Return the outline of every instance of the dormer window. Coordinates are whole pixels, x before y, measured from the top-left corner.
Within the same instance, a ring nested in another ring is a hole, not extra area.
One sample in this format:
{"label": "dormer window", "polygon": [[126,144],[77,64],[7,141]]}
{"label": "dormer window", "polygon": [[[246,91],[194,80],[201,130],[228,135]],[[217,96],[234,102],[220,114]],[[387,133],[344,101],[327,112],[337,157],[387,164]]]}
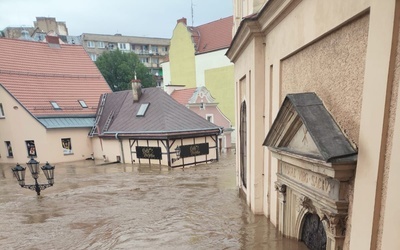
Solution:
{"label": "dormer window", "polygon": [[53,108],[53,109],[57,110],[61,110],[60,106],[56,103],[58,102],[52,101],[50,102]]}
{"label": "dormer window", "polygon": [[136,115],[136,117],[144,117],[147,110],[150,104],[151,103],[145,103],[141,104],[141,105]]}
{"label": "dormer window", "polygon": [[82,108],[88,108],[88,107],[84,100],[78,100],[78,101]]}

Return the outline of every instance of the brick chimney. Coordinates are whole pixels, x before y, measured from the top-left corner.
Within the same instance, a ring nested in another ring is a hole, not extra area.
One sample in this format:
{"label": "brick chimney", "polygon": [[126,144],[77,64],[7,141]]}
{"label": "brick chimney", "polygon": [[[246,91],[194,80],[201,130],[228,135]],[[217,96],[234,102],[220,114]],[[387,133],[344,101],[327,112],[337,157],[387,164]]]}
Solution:
{"label": "brick chimney", "polygon": [[142,93],[141,88],[141,81],[137,79],[136,80],[136,74],[135,76],[135,80],[134,78],[131,82],[133,95],[133,100],[134,102],[138,102],[140,98]]}
{"label": "brick chimney", "polygon": [[177,20],[177,23],[184,23],[182,24],[187,25],[187,19],[183,17],[182,18]]}

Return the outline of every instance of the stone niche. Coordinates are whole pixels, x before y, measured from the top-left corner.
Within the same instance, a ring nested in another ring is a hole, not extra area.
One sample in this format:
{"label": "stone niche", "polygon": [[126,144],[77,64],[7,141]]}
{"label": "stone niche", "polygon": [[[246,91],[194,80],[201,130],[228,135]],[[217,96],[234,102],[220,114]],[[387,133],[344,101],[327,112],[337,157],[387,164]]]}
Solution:
{"label": "stone niche", "polygon": [[278,193],[278,228],[284,235],[301,240],[311,249],[343,249],[348,211],[348,198],[349,180],[354,178],[357,156],[357,151],[354,145],[349,141],[325,107],[322,102],[315,93],[300,93],[287,95],[267,136],[264,143],[278,160],[277,182],[275,184],[275,188]]}

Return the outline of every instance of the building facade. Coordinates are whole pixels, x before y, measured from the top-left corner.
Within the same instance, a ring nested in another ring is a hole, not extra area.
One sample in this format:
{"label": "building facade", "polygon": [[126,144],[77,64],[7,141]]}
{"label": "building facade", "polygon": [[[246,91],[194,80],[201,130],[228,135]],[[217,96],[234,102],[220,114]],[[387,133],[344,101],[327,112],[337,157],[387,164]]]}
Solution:
{"label": "building facade", "polygon": [[170,39],[162,38],[139,37],[133,36],[124,36],[120,34],[111,35],[97,34],[83,33],[81,36],[82,44],[85,49],[93,61],[96,61],[98,56],[104,52],[118,49],[123,52],[131,52],[137,54],[141,62],[151,71],[152,75],[156,76],[158,86],[162,86],[163,73],[161,63],[167,60],[169,52]]}
{"label": "building facade", "polygon": [[[303,235],[312,235],[325,249],[399,249],[400,244],[397,214],[400,208],[396,193],[400,186],[398,164],[400,157],[397,153],[400,142],[400,132],[398,91],[399,79],[399,3],[395,1],[360,0],[356,1],[257,1],[235,0],[234,5],[235,34],[227,55],[235,65],[235,98],[237,133],[237,181],[253,212],[267,216],[284,235],[305,241]],[[322,234],[311,233],[309,226],[313,222]],[[332,146],[341,152],[327,150]],[[321,134],[322,126],[327,132]]]}
{"label": "building facade", "polygon": [[231,135],[233,130],[232,125],[228,118],[222,113],[218,107],[218,104],[206,87],[190,88],[177,88],[171,85],[167,85],[167,93],[169,93],[169,87],[173,88],[172,93],[170,94],[172,98],[192,111],[210,122],[215,124],[223,129],[223,131],[218,137],[218,144],[220,152],[225,152],[232,148]]}
{"label": "building facade", "polygon": [[217,160],[219,152],[218,143],[218,137],[223,129],[198,115],[177,102],[173,98],[160,88],[146,88],[142,90],[139,80],[132,80],[132,90],[115,92],[102,95],[100,99],[97,111],[96,121],[90,134],[92,138],[95,159],[102,155],[106,161],[118,161],[124,163],[138,163],[163,165],[171,167],[182,167],[210,162]]}
{"label": "building facade", "polygon": [[186,17],[178,20],[172,35],[170,52],[168,61],[162,64],[164,75],[164,86],[171,85],[182,85],[187,88],[206,87],[219,104],[218,107],[235,127],[233,75],[233,65],[225,55],[232,39],[232,34],[233,20],[231,16],[193,27],[187,25]]}
{"label": "building facade", "polygon": [[91,139],[87,136],[94,123],[99,96],[104,93],[111,92],[110,88],[95,65],[90,59],[82,46],[65,44],[60,43],[59,37],[46,36],[46,42],[40,42],[2,38],[0,40],[1,59],[0,66],[0,163],[20,163],[27,162],[31,156],[42,162],[48,161],[52,163],[77,161],[92,157],[93,152]]}

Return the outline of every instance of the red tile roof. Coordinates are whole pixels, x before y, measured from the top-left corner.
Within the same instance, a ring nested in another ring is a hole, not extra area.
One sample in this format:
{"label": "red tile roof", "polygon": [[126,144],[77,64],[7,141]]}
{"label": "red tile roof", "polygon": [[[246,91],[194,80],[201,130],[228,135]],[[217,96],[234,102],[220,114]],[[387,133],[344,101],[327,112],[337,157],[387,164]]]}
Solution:
{"label": "red tile roof", "polygon": [[229,47],[232,39],[233,16],[228,17],[224,18],[202,25],[195,27],[187,27],[192,32],[192,36],[194,41],[196,45],[196,53],[199,54],[227,48]]}
{"label": "red tile roof", "polygon": [[193,95],[197,88],[189,88],[187,89],[175,90],[171,93],[171,97],[181,104],[184,105],[188,104],[189,100]]}
{"label": "red tile roof", "polygon": [[[111,92],[110,88],[95,65],[90,58],[82,46],[64,44],[56,45],[40,42],[35,42],[29,41],[0,38],[0,84],[26,108],[35,116],[58,116],[95,115],[99,98],[102,93]],[[55,101],[60,106],[61,110],[54,110],[49,101]],[[80,105],[78,100],[84,100],[89,108],[84,109]]]}

